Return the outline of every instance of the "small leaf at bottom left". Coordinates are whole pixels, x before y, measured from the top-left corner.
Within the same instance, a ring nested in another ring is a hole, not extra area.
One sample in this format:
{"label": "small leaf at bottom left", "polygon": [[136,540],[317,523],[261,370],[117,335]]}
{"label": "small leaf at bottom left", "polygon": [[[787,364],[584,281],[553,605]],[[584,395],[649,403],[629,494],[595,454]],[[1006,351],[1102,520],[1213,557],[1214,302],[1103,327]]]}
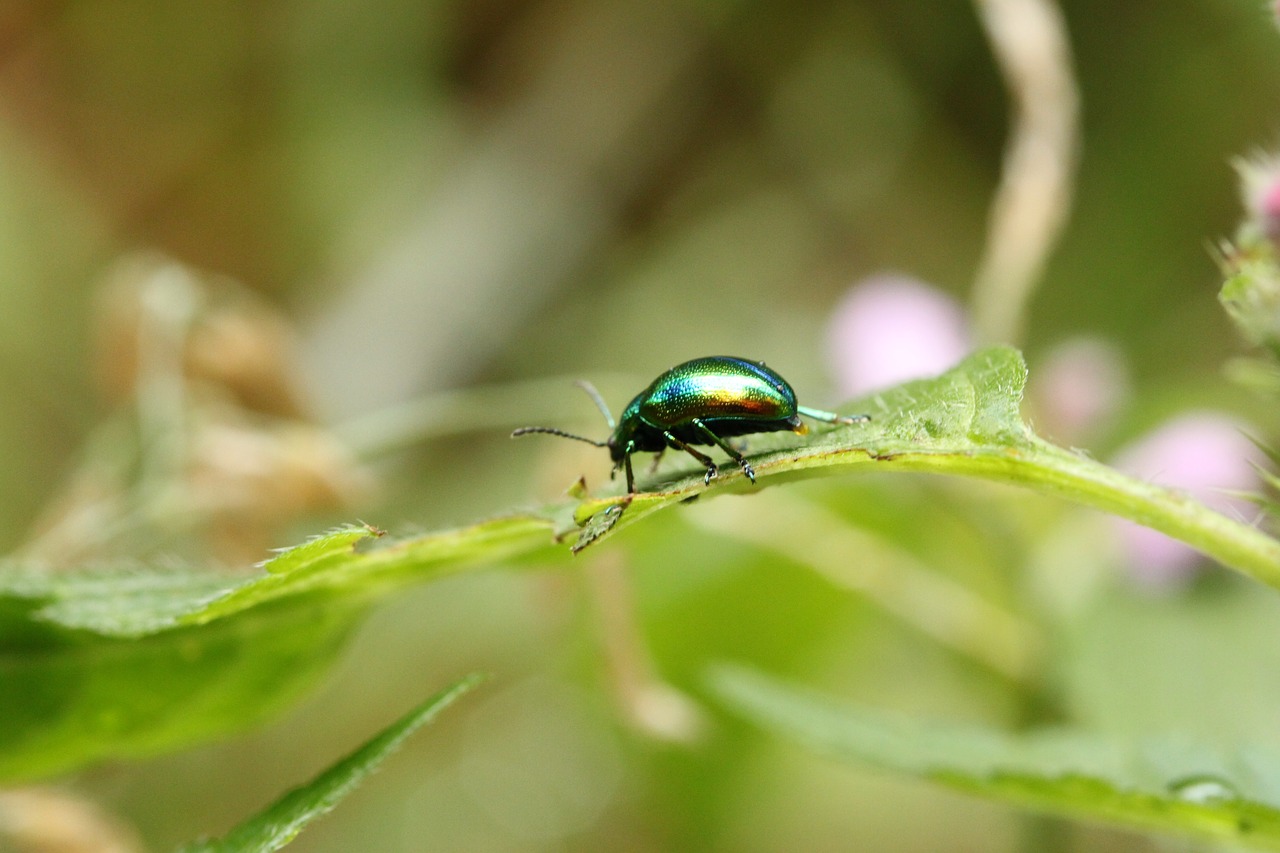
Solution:
{"label": "small leaf at bottom left", "polygon": [[311,821],[329,812],[419,728],[433,719],[438,713],[481,682],[482,676],[472,675],[460,680],[418,706],[346,757],[336,763],[309,782],[288,792],[266,809],[247,820],[220,839],[196,842],[183,848],[181,853],[268,853],[286,846]]}

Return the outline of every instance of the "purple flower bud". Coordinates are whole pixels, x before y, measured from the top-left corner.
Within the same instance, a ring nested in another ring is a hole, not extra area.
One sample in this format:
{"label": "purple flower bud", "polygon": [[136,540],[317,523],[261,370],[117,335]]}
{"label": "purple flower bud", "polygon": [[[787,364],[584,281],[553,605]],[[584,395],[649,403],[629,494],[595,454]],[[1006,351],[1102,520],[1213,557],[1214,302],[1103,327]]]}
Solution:
{"label": "purple flower bud", "polygon": [[[1262,483],[1252,464],[1262,462],[1262,454],[1248,438],[1248,426],[1222,413],[1204,411],[1185,414],[1167,422],[1117,454],[1115,467],[1135,477],[1184,491],[1211,508],[1237,518],[1255,518],[1258,509],[1245,499],[1230,492],[1258,491]],[[1189,546],[1150,529],[1117,518],[1117,525],[1133,578],[1150,589],[1177,587],[1189,580],[1200,562],[1200,555]]]}
{"label": "purple flower bud", "polygon": [[870,277],[853,286],[835,309],[828,328],[828,351],[830,363],[840,395],[849,397],[909,380],[935,375],[953,366],[972,349],[971,337],[964,311],[954,298],[931,286],[905,275],[886,273]]}

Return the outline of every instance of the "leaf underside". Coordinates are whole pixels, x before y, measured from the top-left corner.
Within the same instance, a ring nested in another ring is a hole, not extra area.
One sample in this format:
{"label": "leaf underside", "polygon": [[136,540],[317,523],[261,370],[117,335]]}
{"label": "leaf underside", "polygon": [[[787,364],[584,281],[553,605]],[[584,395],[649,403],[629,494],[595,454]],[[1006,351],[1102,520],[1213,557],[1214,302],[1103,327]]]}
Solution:
{"label": "leaf underside", "polygon": [[372,528],[345,527],[278,554],[253,575],[236,579],[175,570],[108,570],[66,575],[16,569],[0,574],[0,782],[41,778],[103,759],[147,756],[241,730],[288,706],[323,675],[370,604],[389,591],[464,568],[473,563],[551,548],[550,525],[546,519],[514,517],[382,545]]}

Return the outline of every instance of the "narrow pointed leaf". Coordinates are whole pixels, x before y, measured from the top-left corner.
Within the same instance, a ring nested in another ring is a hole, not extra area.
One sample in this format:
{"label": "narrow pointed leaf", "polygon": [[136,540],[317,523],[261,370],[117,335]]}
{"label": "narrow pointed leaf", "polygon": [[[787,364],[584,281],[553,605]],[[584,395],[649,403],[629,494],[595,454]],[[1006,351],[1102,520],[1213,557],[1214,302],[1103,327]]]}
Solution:
{"label": "narrow pointed leaf", "polygon": [[288,792],[266,809],[234,829],[221,839],[201,841],[182,848],[181,853],[269,853],[287,845],[312,821],[330,811],[360,784],[415,731],[436,717],[440,712],[483,680],[481,676],[473,675],[463,679],[426,701],[384,730],[368,742],[309,782]]}

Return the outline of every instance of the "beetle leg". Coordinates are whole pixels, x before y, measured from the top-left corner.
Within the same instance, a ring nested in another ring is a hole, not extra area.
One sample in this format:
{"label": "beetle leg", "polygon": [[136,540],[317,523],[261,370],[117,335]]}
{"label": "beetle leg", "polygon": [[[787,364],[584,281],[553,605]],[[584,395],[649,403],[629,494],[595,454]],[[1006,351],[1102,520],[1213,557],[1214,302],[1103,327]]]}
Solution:
{"label": "beetle leg", "polygon": [[755,472],[745,457],[728,442],[714,433],[704,422],[697,418],[692,418],[691,423],[739,464],[745,474],[754,485],[755,481]]}
{"label": "beetle leg", "polygon": [[629,441],[624,451],[623,460],[627,484],[627,489],[628,497],[636,493],[633,470],[631,460],[631,456],[635,451],[634,441]]}
{"label": "beetle leg", "polygon": [[657,470],[666,448],[665,446],[655,454],[651,462],[648,472],[650,476],[654,475]]}
{"label": "beetle leg", "polygon": [[704,485],[709,485],[710,480],[718,475],[718,468],[710,457],[694,449],[668,431],[664,431],[664,437],[671,446],[689,454],[706,467],[704,479]]}

